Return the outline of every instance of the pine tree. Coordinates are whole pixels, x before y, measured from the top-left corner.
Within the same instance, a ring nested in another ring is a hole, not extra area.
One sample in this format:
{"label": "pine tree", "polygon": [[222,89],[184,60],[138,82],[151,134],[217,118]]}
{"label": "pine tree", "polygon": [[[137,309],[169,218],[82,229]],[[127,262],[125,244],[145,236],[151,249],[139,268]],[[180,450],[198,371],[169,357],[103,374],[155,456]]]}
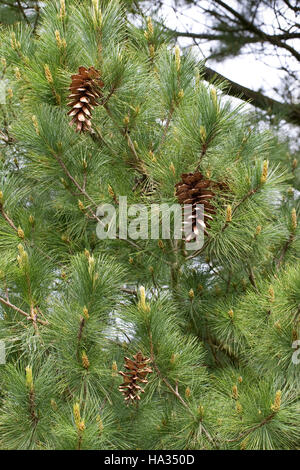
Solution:
{"label": "pine tree", "polygon": [[[122,2],[93,0],[83,3],[62,0],[46,2],[37,31],[22,23],[1,31],[1,75],[7,81],[6,104],[1,106],[0,257],[0,338],[5,344],[6,364],[0,366],[0,449],[299,449],[299,366],[296,361],[299,336],[300,291],[298,201],[294,187],[299,176],[296,157],[274,135],[251,125],[243,106],[235,106],[222,95],[222,83],[207,83],[202,79],[199,59],[171,44],[161,28],[148,17],[141,27],[130,24]],[[204,196],[208,216],[202,249],[191,251],[183,239],[99,239],[96,234],[97,207],[104,203],[113,204],[118,212],[120,195],[127,196],[129,204],[178,203],[178,192],[189,173],[209,186],[208,192],[198,191],[192,203]],[[87,96],[97,103],[81,133],[70,122],[69,89],[76,74],[92,69],[101,82],[100,91],[81,82],[74,101]]]}

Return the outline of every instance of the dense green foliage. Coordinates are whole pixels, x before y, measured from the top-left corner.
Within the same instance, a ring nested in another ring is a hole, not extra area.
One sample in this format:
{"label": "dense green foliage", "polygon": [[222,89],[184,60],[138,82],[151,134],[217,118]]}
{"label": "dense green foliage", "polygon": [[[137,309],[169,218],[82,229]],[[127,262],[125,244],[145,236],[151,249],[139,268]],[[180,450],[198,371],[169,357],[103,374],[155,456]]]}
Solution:
{"label": "dense green foliage", "polygon": [[[256,129],[241,106],[234,108],[222,95],[222,83],[208,84],[201,79],[201,65],[193,55],[172,48],[163,32],[148,19],[141,29],[128,25],[122,4],[115,1],[68,2],[48,1],[35,35],[26,24],[1,30],[1,76],[7,80],[6,104],[1,106],[0,229],[0,338],[6,345],[6,365],[0,365],[0,449],[299,449],[299,366],[291,360],[295,351],[291,345],[299,338],[300,288],[298,197],[294,188],[300,173],[285,144],[266,131]],[[198,169],[213,181],[226,183],[227,191],[214,201],[216,211],[202,250],[187,251],[182,240],[99,240],[96,235],[96,208],[102,203],[117,203],[120,195],[126,195],[129,203],[175,203],[174,187],[183,173]],[[104,100],[93,112],[92,133],[76,134],[67,117],[68,87],[79,66],[93,66],[102,72]],[[139,351],[150,358],[153,371],[138,404],[127,406],[118,388],[122,380],[116,371],[124,369],[123,355],[131,357]],[[141,287],[146,287],[146,305]]]}

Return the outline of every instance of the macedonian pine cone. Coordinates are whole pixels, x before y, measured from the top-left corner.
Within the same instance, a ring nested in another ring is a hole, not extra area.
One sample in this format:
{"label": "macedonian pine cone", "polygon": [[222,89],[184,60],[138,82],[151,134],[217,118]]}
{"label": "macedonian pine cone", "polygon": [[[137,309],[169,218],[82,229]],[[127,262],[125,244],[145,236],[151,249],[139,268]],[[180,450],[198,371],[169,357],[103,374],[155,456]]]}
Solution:
{"label": "macedonian pine cone", "polygon": [[71,76],[72,82],[70,88],[71,94],[68,96],[71,101],[67,104],[72,108],[67,114],[73,118],[69,125],[76,124],[76,132],[83,132],[91,130],[91,117],[93,108],[100,104],[96,101],[101,95],[101,89],[104,85],[100,77],[100,72],[93,67],[86,68],[81,65],[77,74]]}
{"label": "macedonian pine cone", "polygon": [[[207,229],[209,226],[209,220],[212,220],[212,216],[216,213],[215,207],[211,203],[217,192],[225,189],[226,185],[222,183],[218,183],[204,177],[204,175],[198,171],[191,173],[185,173],[181,175],[181,181],[175,185],[176,190],[175,194],[180,204],[185,205],[192,205],[192,213],[191,217],[192,221],[192,232],[186,235],[186,241],[189,241],[193,239],[194,235],[198,235],[197,222],[203,229],[205,234],[208,234]],[[203,205],[204,211],[204,217],[202,222],[200,215],[196,210],[196,205]]]}
{"label": "macedonian pine cone", "polygon": [[123,377],[124,381],[119,387],[120,392],[124,395],[125,401],[127,404],[132,403],[140,399],[140,393],[144,393],[143,389],[138,383],[145,384],[149,383],[146,377],[149,373],[152,373],[152,369],[147,365],[152,361],[148,358],[143,356],[141,352],[139,352],[131,359],[125,356],[125,369],[127,369],[127,372],[120,371],[119,374]]}

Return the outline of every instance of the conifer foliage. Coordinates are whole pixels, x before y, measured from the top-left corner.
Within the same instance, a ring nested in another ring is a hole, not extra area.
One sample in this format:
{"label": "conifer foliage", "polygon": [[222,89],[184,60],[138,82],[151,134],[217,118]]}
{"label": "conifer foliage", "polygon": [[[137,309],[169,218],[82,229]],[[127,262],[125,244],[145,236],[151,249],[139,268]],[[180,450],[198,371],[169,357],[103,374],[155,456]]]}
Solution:
{"label": "conifer foliage", "polygon": [[[255,127],[243,106],[235,106],[222,95],[222,83],[205,83],[198,58],[171,43],[158,23],[141,17],[142,26],[132,24],[123,1],[45,0],[37,30],[23,23],[1,29],[0,70],[6,93],[0,116],[0,341],[0,421],[0,449],[299,449],[299,349],[300,345],[299,182],[298,158],[282,139]],[[192,251],[184,240],[160,238],[132,238],[99,239],[95,231],[100,218],[96,208],[105,203],[113,204],[119,216],[120,196],[127,196],[128,204],[145,204],[204,203],[206,233],[202,248]]]}

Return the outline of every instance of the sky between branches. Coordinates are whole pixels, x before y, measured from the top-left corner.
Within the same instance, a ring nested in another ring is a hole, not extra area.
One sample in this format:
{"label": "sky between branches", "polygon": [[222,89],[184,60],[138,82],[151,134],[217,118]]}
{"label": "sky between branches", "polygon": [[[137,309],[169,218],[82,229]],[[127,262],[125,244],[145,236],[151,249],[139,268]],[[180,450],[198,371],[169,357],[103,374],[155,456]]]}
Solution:
{"label": "sky between branches", "polygon": [[[273,87],[280,87],[280,81],[284,76],[284,72],[279,69],[284,58],[283,52],[280,56],[273,55],[271,47],[265,48],[265,54],[264,61],[256,55],[250,47],[246,45],[244,54],[218,62],[207,59],[207,65],[213,67],[217,72],[242,85],[257,90],[261,88],[271,97],[279,100],[281,96],[277,94]],[[194,33],[204,32],[207,27],[207,17],[197,5],[188,4],[188,5],[183,4],[176,7],[174,0],[162,0],[160,11],[165,25],[172,30],[189,32]],[[209,57],[212,43],[207,41],[201,41],[201,46],[197,47],[190,38],[179,37],[178,41],[182,47],[187,47],[192,45],[205,60]],[[273,33],[274,21],[274,16],[270,10],[262,9],[261,13],[264,23],[264,29],[270,33]],[[226,0],[226,4],[235,8],[237,2],[234,0]],[[201,0],[201,7],[209,6],[211,2],[208,0]],[[296,40],[290,40],[291,45],[297,48],[297,44]],[[152,6],[150,1],[147,9],[150,14]],[[297,63],[295,59],[294,69],[297,70]],[[290,19],[294,21],[295,17]]]}

